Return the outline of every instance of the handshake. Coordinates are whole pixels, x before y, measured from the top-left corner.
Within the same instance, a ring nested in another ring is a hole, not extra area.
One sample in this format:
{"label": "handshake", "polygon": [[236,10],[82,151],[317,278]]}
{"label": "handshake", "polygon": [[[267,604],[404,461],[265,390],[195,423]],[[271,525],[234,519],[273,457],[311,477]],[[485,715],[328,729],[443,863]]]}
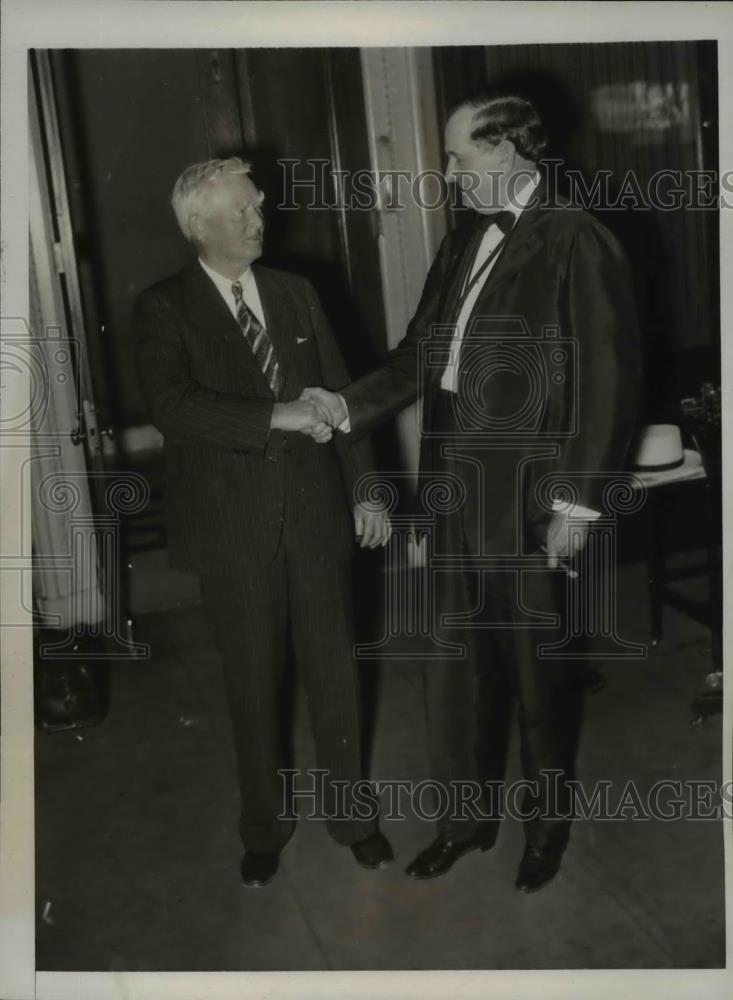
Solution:
{"label": "handshake", "polygon": [[309,387],[304,389],[299,399],[291,402],[274,404],[270,428],[285,431],[296,431],[309,435],[318,443],[326,443],[332,439],[334,429],[339,427],[348,417],[346,406],[339,395],[319,387]]}
{"label": "handshake", "polygon": [[[309,387],[304,389],[299,399],[285,403],[276,403],[273,408],[270,428],[285,431],[296,431],[309,435],[318,443],[326,443],[332,439],[334,429],[339,427],[349,418],[347,409],[340,395],[318,387]],[[353,509],[355,534],[362,548],[373,548],[387,545],[392,531],[388,510],[372,504],[368,505],[356,504]]]}

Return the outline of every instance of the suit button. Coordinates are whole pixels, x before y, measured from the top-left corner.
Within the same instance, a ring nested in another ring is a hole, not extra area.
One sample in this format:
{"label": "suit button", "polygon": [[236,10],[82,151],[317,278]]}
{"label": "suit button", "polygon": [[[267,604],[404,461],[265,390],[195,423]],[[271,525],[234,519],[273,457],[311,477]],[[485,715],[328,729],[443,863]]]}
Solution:
{"label": "suit button", "polygon": [[273,462],[277,462],[277,456],[273,455],[269,455],[268,458],[269,461]]}

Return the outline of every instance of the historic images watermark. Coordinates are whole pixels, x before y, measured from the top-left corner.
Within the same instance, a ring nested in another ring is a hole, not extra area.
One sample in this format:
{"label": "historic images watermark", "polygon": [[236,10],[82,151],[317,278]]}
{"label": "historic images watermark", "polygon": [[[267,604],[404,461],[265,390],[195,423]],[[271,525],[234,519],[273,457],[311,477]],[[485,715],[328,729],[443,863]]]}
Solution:
{"label": "historic images watermark", "polygon": [[[477,210],[493,210],[499,206],[484,204],[479,195],[481,176],[472,171],[455,171],[453,183],[449,183],[439,169],[417,171],[408,169],[376,170],[362,168],[352,171],[334,168],[329,158],[284,159],[278,161],[280,176],[277,207],[283,210],[329,210],[370,211],[376,209],[399,211],[411,205],[428,211],[460,208],[467,205]],[[590,211],[619,211],[656,209],[665,212],[681,210],[714,210],[733,207],[733,171],[661,169],[644,178],[631,168],[621,176],[608,169],[587,173],[575,168],[565,168],[561,159],[545,159],[537,166],[541,176],[547,183],[532,196],[527,207],[553,208],[552,192],[561,191],[573,206]],[[507,191],[510,200],[535,172],[519,171],[509,179]]]}
{"label": "historic images watermark", "polygon": [[[492,821],[507,817],[521,821],[567,819],[585,821],[640,821],[719,820],[733,818],[733,781],[662,779],[643,789],[632,779],[620,784],[608,779],[588,784],[576,779],[564,779],[562,787],[570,792],[571,809],[561,813],[551,803],[561,802],[561,770],[541,770],[539,780],[523,779],[508,783],[503,781],[490,782],[455,781],[448,786],[431,779],[416,781],[403,779],[363,780],[354,783],[330,778],[328,769],[307,769],[281,769],[282,808],[279,818],[292,821],[302,816],[310,819],[346,821],[375,819],[404,820],[412,816],[431,823],[443,819],[456,820]],[[334,808],[329,814],[323,808],[327,787],[333,796]]]}

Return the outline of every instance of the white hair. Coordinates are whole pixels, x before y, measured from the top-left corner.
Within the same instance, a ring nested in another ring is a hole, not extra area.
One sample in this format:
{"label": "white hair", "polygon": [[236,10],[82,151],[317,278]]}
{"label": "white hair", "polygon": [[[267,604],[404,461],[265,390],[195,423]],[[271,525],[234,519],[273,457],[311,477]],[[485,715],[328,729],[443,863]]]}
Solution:
{"label": "white hair", "polygon": [[190,216],[203,211],[203,202],[210,184],[222,176],[237,175],[249,175],[252,165],[238,157],[231,157],[226,159],[215,159],[192,165],[185,169],[175,183],[172,194],[171,203],[183,235],[189,240],[194,239],[189,224]]}

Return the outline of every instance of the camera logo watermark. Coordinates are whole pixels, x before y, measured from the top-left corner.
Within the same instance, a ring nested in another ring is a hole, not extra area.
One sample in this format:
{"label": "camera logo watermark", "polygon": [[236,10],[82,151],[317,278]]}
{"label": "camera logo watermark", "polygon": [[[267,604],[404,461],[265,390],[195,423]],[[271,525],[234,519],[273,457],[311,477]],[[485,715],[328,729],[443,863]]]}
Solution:
{"label": "camera logo watermark", "polygon": [[[123,520],[147,507],[151,491],[145,478],[136,472],[103,470],[84,452],[85,427],[93,426],[93,415],[80,390],[84,382],[83,345],[55,325],[37,333],[24,318],[3,318],[0,354],[3,400],[0,442],[5,473],[16,488],[21,521],[14,551],[4,551],[0,566],[4,584],[15,597],[17,619],[3,622],[6,627],[22,626],[30,619],[34,625],[49,630],[40,650],[45,659],[139,659],[150,657],[150,646],[132,641],[122,588],[125,567],[122,539]],[[24,582],[29,574],[33,580],[33,601],[28,608]]]}

